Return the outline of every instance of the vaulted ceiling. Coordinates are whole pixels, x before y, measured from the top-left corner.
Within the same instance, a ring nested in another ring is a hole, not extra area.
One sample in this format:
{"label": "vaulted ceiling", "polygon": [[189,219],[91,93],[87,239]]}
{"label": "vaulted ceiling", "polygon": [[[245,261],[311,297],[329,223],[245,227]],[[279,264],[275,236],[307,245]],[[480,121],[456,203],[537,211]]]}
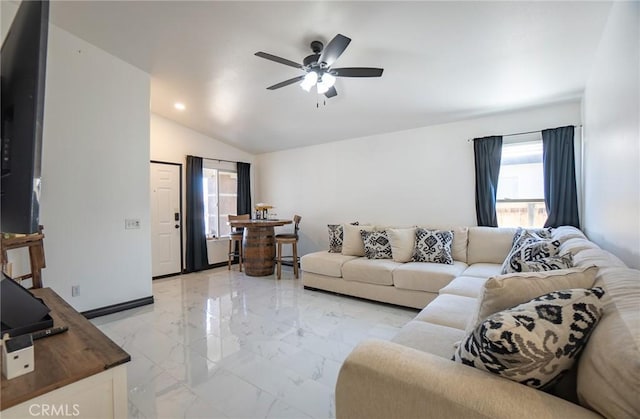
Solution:
{"label": "vaulted ceiling", "polygon": [[[608,2],[511,2],[283,1],[231,1],[52,1],[51,19],[54,24],[151,74],[151,111],[246,151],[260,153],[407,129],[509,110],[580,98],[612,3]],[[271,92],[265,87],[301,74],[300,70],[256,57],[254,53],[260,50],[298,62],[311,53],[309,45],[314,39],[326,43],[339,32],[353,40],[335,65],[339,67],[365,66],[385,68],[382,78],[339,78],[335,85],[339,95],[331,99],[305,92],[295,84]],[[175,110],[174,102],[185,103],[186,111]]]}

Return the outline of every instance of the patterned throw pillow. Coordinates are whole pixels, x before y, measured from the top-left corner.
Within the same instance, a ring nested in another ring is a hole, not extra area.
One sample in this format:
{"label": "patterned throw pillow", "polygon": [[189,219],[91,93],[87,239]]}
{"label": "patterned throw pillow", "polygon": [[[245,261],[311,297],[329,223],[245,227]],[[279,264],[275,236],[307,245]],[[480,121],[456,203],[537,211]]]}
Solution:
{"label": "patterned throw pillow", "polygon": [[542,240],[525,233],[521,237],[516,243],[505,260],[502,267],[502,274],[527,271],[523,264],[526,262],[531,262],[557,255],[561,243],[558,241],[546,240]]}
{"label": "patterned throw pillow", "polygon": [[[342,251],[344,229],[342,224],[327,224],[329,236],[329,253],[341,253]],[[358,221],[350,224],[353,225],[359,225]]]}
{"label": "patterned throw pillow", "polygon": [[526,229],[518,226],[512,242],[512,247],[514,247],[517,241],[521,239],[532,238],[536,238],[540,240],[547,240],[552,238],[552,228],[540,228]]}
{"label": "patterned throw pillow", "polygon": [[485,283],[481,291],[477,309],[474,313],[465,330],[467,334],[471,333],[478,323],[495,313],[508,309],[544,294],[560,290],[578,288],[592,288],[599,268],[595,266],[577,267],[568,269],[539,272],[530,272],[512,273],[490,277]]}
{"label": "patterned throw pillow", "polygon": [[328,224],[329,240],[329,248],[328,252],[333,253],[342,253],[343,233],[343,226],[340,224]]}
{"label": "patterned throw pillow", "polygon": [[573,260],[573,255],[569,252],[562,255],[559,255],[542,258],[534,261],[525,261],[522,265],[522,272],[538,272],[573,268],[574,265]]}
{"label": "patterned throw pillow", "polygon": [[465,337],[454,353],[453,360],[483,370],[490,372],[534,388],[542,388],[553,383],[569,370],[579,355],[602,315],[602,307],[600,300],[604,294],[604,290],[600,287],[588,289],[573,289],[551,292],[515,307],[492,315],[476,326],[472,333]]}
{"label": "patterned throw pillow", "polygon": [[376,231],[370,232],[362,230],[360,231],[364,244],[364,254],[367,259],[392,259],[392,251],[390,242],[388,237],[386,231]]}
{"label": "patterned throw pillow", "polygon": [[453,259],[451,249],[453,238],[453,231],[429,230],[421,228],[416,228],[416,242],[412,260],[416,262],[427,262],[447,264],[453,264]]}

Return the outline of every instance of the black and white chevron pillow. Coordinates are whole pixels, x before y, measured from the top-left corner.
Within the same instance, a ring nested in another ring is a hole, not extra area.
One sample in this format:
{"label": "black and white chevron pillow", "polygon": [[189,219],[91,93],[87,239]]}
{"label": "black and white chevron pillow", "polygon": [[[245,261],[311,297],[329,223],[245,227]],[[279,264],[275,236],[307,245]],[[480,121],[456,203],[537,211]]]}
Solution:
{"label": "black and white chevron pillow", "polygon": [[466,336],[456,350],[452,359],[457,362],[496,374],[534,388],[543,388],[553,383],[569,370],[578,357],[596,326],[602,314],[602,305],[600,301],[605,292],[601,287],[587,289],[573,289],[551,292],[510,309],[493,314],[476,326],[472,333]]}

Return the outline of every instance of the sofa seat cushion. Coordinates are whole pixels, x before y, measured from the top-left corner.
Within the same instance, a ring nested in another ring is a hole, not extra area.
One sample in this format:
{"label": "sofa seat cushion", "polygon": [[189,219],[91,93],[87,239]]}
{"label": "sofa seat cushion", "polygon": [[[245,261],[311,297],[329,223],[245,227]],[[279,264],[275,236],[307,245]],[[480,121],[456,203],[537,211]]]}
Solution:
{"label": "sofa seat cushion", "polygon": [[462,274],[463,276],[472,277],[476,277],[487,278],[501,274],[501,264],[493,263],[476,263],[469,266]]}
{"label": "sofa seat cushion", "polygon": [[375,284],[393,286],[393,271],[402,264],[389,259],[373,259],[359,258],[354,260],[349,261],[342,266],[342,275],[345,280]]}
{"label": "sofa seat cushion", "polygon": [[464,262],[454,261],[453,264],[447,264],[423,262],[411,262],[398,266],[393,273],[393,283],[397,288],[430,292],[436,293],[464,271],[467,266]]}
{"label": "sofa seat cushion", "polygon": [[433,354],[444,358],[451,359],[455,349],[454,344],[464,339],[464,331],[458,329],[432,323],[414,320],[405,325],[392,340],[393,342],[425,352]]}
{"label": "sofa seat cushion", "polygon": [[461,296],[448,294],[441,294],[428,305],[416,316],[415,320],[418,320],[450,327],[462,330],[464,332],[467,324],[477,308],[477,302],[475,298]]}
{"label": "sofa seat cushion", "polygon": [[330,253],[326,251],[320,251],[304,255],[301,259],[301,269],[304,271],[338,278],[342,277],[342,267],[344,263],[359,258],[356,256],[349,256],[338,253]]}
{"label": "sofa seat cushion", "polygon": [[464,275],[456,278],[446,286],[440,290],[439,294],[448,294],[461,296],[475,298],[479,298],[482,292],[484,285],[487,280],[488,279],[480,277],[464,276]]}

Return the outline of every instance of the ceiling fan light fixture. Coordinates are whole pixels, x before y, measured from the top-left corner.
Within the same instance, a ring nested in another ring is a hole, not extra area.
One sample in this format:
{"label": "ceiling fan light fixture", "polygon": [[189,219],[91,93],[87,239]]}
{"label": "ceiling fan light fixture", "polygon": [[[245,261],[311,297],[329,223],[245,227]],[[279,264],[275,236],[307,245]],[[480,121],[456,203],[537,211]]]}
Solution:
{"label": "ceiling fan light fixture", "polygon": [[318,79],[318,75],[315,71],[311,71],[306,74],[304,78],[300,84],[301,88],[306,91],[309,92],[311,89],[316,83]]}
{"label": "ceiling fan light fixture", "polygon": [[337,77],[380,77],[383,72],[382,68],[359,67],[333,68],[333,64],[343,53],[351,41],[351,39],[341,34],[337,34],[325,47],[321,41],[312,41],[311,46],[313,53],[304,58],[302,64],[271,54],[260,51],[253,54],[259,57],[298,69],[305,73],[268,87],[267,90],[274,90],[298,83],[302,89],[309,93],[315,84],[318,94],[331,98],[337,96],[337,92],[334,86]]}
{"label": "ceiling fan light fixture", "polygon": [[330,88],[334,86],[336,79],[334,76],[329,73],[324,73],[322,76],[321,80],[317,83],[317,90],[318,94],[325,94]]}

